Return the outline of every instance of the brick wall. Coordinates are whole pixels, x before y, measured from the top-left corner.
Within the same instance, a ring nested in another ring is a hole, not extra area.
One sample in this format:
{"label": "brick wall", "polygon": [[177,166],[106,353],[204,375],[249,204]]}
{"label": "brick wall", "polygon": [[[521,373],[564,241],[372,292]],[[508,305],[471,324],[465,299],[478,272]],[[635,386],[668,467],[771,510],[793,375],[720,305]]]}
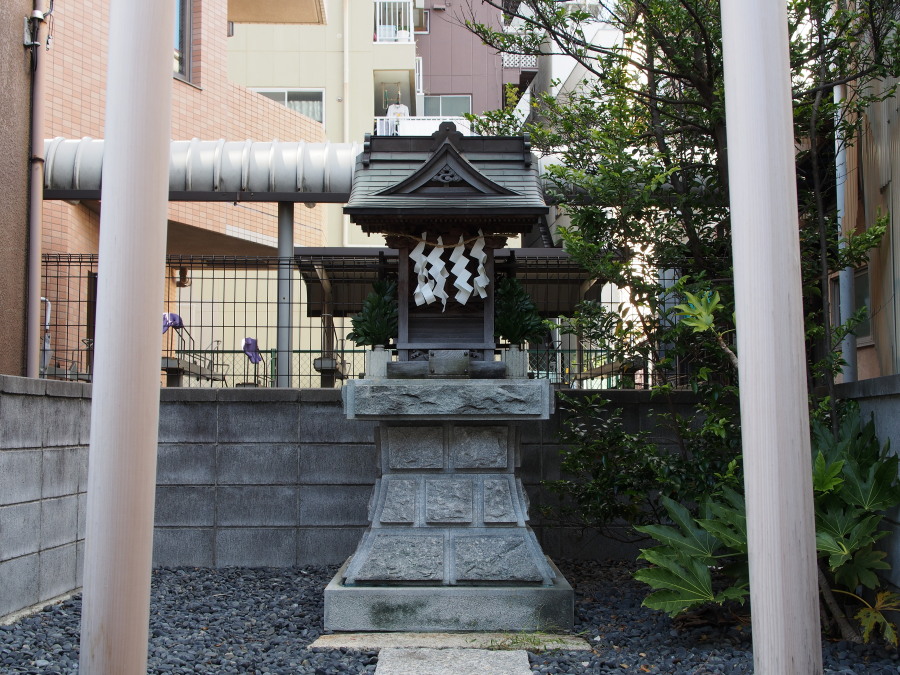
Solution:
{"label": "brick wall", "polygon": [[[173,78],[172,139],[279,140],[324,141],[323,127],[314,121],[234,84],[227,79],[227,0],[194,0],[192,83]],[[63,2],[55,6],[53,48],[47,53],[48,89],[46,135],[79,138],[86,136],[102,138],[106,97],[105,87],[107,54],[109,0],[100,0],[93,2]],[[230,204],[172,203],[169,210],[169,220],[220,233],[243,231],[250,237],[257,235],[277,237],[277,214],[275,205],[254,204],[252,209]],[[44,252],[75,253],[96,252],[99,222],[95,212],[97,205],[73,205],[62,202],[47,202],[45,206]],[[296,210],[295,245],[320,245],[324,244],[321,208]]]}

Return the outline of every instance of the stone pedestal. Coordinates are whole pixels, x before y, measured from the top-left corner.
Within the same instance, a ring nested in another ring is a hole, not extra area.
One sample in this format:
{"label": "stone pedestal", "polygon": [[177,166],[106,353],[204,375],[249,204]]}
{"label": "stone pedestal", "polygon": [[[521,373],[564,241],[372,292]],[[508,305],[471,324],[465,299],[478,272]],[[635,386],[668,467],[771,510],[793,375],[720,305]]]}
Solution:
{"label": "stone pedestal", "polygon": [[325,628],[332,630],[429,630],[569,630],[573,621],[573,595],[570,587],[542,552],[528,522],[528,498],[514,470],[520,463],[519,431],[514,419],[547,419],[552,403],[548,381],[507,381],[361,380],[344,387],[347,416],[381,420],[378,437],[381,474],[369,505],[370,526],[357,549],[325,592]]}

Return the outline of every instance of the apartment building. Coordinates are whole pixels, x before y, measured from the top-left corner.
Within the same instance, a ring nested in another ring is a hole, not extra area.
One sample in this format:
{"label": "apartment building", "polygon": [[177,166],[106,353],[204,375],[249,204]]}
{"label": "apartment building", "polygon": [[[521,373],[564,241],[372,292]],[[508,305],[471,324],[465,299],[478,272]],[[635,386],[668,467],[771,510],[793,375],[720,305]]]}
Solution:
{"label": "apartment building", "polygon": [[[317,26],[257,24],[235,24],[228,45],[228,69],[231,79],[267,96],[277,104],[305,112],[324,123],[326,138],[334,142],[362,142],[365,134],[431,135],[442,121],[450,119],[467,134],[469,126],[463,116],[502,107],[505,82],[518,82],[523,69],[521,60],[506,59],[481,43],[464,25],[467,18],[499,25],[500,15],[497,9],[461,0],[326,0],[327,25]],[[327,240],[329,245],[383,245],[379,237],[370,238],[350,226],[338,206],[329,207]]]}

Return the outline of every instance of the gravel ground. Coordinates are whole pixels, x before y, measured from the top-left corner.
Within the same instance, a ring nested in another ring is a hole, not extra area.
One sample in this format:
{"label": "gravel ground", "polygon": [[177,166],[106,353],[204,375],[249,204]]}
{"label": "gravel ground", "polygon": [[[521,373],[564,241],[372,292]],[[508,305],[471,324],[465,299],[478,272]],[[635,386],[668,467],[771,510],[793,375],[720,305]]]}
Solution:
{"label": "gravel ground", "polygon": [[[322,632],[322,590],[337,568],[291,569],[160,569],[154,571],[148,673],[291,674],[373,673],[378,662],[376,653],[345,650],[311,650],[306,647]],[[576,589],[576,630],[593,644],[593,652],[553,652],[529,655],[534,673],[604,675],[609,673],[724,674],[753,672],[749,626],[739,622],[720,625],[676,625],[665,615],[639,607],[646,588],[631,579],[632,563],[563,563],[558,565]],[[80,598],[75,597],[8,626],[0,626],[0,673],[77,673]],[[826,673],[845,675],[900,674],[900,657],[897,650],[827,641],[824,646]]]}

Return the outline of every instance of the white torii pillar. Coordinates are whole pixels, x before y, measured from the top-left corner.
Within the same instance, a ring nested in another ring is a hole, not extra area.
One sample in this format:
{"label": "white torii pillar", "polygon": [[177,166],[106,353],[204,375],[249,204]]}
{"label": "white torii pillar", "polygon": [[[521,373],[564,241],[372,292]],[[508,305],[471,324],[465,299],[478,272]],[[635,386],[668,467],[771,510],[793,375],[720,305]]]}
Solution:
{"label": "white torii pillar", "polygon": [[174,3],[155,0],[112,0],[110,12],[109,47],[101,225],[100,232],[95,357],[87,500],[80,668],[82,675],[136,675],[146,673],[160,385],[159,374],[168,192]]}
{"label": "white torii pillar", "polygon": [[787,24],[785,0],[722,0],[722,18],[729,169],[744,464],[753,629],[754,666],[756,675],[810,675],[822,673],[804,341]]}

